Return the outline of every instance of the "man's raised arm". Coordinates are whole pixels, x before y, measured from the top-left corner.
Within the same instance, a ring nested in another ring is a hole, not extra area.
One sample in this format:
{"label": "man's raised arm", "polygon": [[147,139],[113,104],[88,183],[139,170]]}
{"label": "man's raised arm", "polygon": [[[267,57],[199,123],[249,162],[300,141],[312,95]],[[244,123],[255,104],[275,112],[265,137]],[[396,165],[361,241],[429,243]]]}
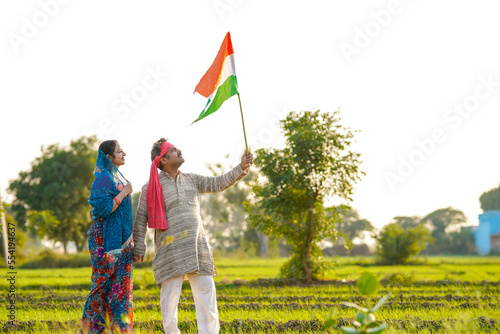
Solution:
{"label": "man's raised arm", "polygon": [[248,169],[253,161],[253,157],[252,153],[248,152],[249,153],[244,153],[241,159],[241,163],[235,167],[230,171],[222,175],[214,177],[209,177],[198,175],[198,189],[199,193],[209,193],[220,192],[228,188],[233,185],[249,173]]}

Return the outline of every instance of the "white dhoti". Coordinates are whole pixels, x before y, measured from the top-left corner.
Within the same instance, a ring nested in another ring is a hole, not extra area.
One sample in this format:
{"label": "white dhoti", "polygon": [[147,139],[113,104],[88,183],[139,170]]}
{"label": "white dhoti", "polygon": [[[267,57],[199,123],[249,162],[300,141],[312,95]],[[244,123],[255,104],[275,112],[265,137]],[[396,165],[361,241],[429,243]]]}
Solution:
{"label": "white dhoti", "polygon": [[[203,334],[215,334],[219,333],[220,328],[216,297],[216,291],[214,281],[212,276],[202,275],[187,275],[188,279],[190,283],[195,305],[197,319],[198,333]],[[182,288],[183,279],[183,275],[164,280],[161,284],[160,303],[164,330],[166,334],[176,334],[180,333],[178,326],[178,304]]]}

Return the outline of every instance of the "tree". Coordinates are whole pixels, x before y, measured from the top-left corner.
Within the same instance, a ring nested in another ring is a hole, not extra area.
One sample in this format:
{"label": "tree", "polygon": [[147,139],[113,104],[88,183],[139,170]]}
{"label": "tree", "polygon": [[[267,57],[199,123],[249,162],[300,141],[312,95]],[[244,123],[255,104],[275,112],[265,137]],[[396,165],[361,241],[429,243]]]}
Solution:
{"label": "tree", "polygon": [[374,231],[374,227],[371,222],[366,219],[361,219],[357,210],[346,206],[340,206],[338,207],[333,207],[328,209],[329,212],[336,212],[339,214],[339,218],[334,225],[338,232],[344,234],[351,243],[355,238],[360,238],[364,237],[364,232]]}
{"label": "tree", "polygon": [[455,254],[472,255],[475,251],[475,236],[470,226],[466,227],[461,227],[460,231],[448,233],[449,241],[446,245],[447,247],[442,249],[444,254]]}
{"label": "tree", "polygon": [[[44,235],[62,243],[65,251],[68,241],[74,241],[78,251],[82,250],[87,237],[87,232],[90,226],[90,208],[87,201],[89,196],[92,183],[94,179],[93,172],[95,166],[97,137],[82,137],[71,142],[68,147],[63,147],[59,144],[54,144],[47,147],[41,147],[42,155],[32,162],[31,170],[20,172],[18,178],[10,183],[9,192],[16,196],[12,207],[16,212],[16,220],[20,222],[26,222],[27,211],[32,210],[31,217],[34,221],[35,226],[42,227],[47,233]],[[59,224],[56,230],[46,224]]]}
{"label": "tree", "polygon": [[393,218],[391,222],[400,225],[403,229],[416,227],[418,225],[422,224],[431,230],[432,236],[435,242],[429,245],[425,250],[425,254],[466,254],[470,252],[470,248],[474,246],[474,238],[471,231],[453,232],[449,229],[457,229],[468,221],[465,215],[462,211],[449,207],[436,210],[422,218],[418,216],[398,216]]}
{"label": "tree", "polygon": [[420,224],[422,222],[422,218],[418,216],[397,216],[392,219],[391,223],[395,223],[405,229],[408,228],[413,228]]}
{"label": "tree", "polygon": [[354,135],[353,131],[339,124],[338,111],[331,113],[323,113],[319,111],[291,112],[281,123],[286,140],[284,149],[257,149],[255,162],[264,178],[253,186],[255,202],[246,204],[250,225],[267,235],[285,238],[288,245],[292,246],[292,257],[281,269],[281,275],[285,277],[294,277],[305,279],[308,284],[325,274],[325,265],[318,243],[323,240],[334,240],[339,236],[334,224],[338,219],[327,214],[324,204],[326,200],[332,196],[348,201],[352,193],[354,184],[360,177],[360,155],[350,150]]}
{"label": "tree", "polygon": [[491,189],[490,190],[485,192],[481,195],[479,199],[481,204],[481,209],[484,211],[496,210],[500,210],[500,185],[499,187]]}
{"label": "tree", "polygon": [[422,220],[422,222],[432,227],[432,236],[436,241],[433,245],[429,245],[428,254],[441,254],[450,252],[453,242],[449,233],[449,229],[453,227],[458,228],[459,226],[467,223],[467,218],[462,211],[449,207],[436,210],[426,216]]}
{"label": "tree", "polygon": [[467,223],[467,218],[464,213],[460,210],[454,209],[450,207],[436,210],[426,216],[421,221],[425,223],[430,223],[434,228],[433,232],[433,236],[446,232],[447,228],[460,225]]}
{"label": "tree", "polygon": [[36,235],[42,239],[45,237],[52,240],[57,240],[60,233],[61,225],[58,219],[51,210],[45,210],[41,211],[29,210],[27,213],[27,219],[29,223],[28,229]]}
{"label": "tree", "polygon": [[381,263],[386,264],[402,264],[407,262],[411,256],[415,256],[419,254],[421,250],[425,249],[427,244],[433,242],[430,232],[422,223],[412,228],[404,228],[396,223],[392,223],[383,227],[382,231],[377,235],[373,236],[377,241],[376,255]]}
{"label": "tree", "polygon": [[[231,187],[220,193],[204,194],[201,195],[201,212],[206,229],[210,236],[211,243],[216,250],[227,252],[233,252],[241,248],[242,244],[250,245],[255,244],[262,246],[260,250],[261,256],[266,256],[267,252],[266,241],[267,237],[255,231],[246,224],[247,215],[243,203],[248,200],[251,192],[250,183],[256,179],[257,174],[253,170],[250,174]],[[222,163],[208,164],[207,167],[214,177],[225,173],[234,167],[228,162],[230,157],[226,155],[227,162],[225,167]]]}
{"label": "tree", "polygon": [[334,241],[332,247],[322,248],[322,254],[329,256],[365,255],[370,253],[369,246],[365,243],[357,244],[353,244],[353,241],[357,238],[364,239],[366,232],[374,231],[374,227],[369,220],[360,218],[359,214],[357,210],[345,205],[341,205],[327,208],[328,215],[335,219],[336,215],[340,218],[335,222],[335,227],[339,234],[338,240]]}

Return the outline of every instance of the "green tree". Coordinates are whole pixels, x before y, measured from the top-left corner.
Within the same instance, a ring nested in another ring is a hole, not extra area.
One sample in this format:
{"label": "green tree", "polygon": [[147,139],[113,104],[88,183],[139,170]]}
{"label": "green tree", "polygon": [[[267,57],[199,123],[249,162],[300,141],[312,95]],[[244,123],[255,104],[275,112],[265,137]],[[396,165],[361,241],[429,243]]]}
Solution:
{"label": "green tree", "polygon": [[490,190],[485,192],[480,196],[479,201],[480,199],[481,209],[484,211],[496,210],[500,210],[500,185],[499,187],[491,189]]}
{"label": "green tree", "polygon": [[[41,147],[42,155],[34,160],[31,165],[31,170],[20,172],[18,178],[10,183],[9,190],[15,197],[13,208],[16,212],[16,220],[25,223],[27,212],[31,210],[39,213],[32,213],[32,217],[50,234],[46,236],[62,243],[65,251],[68,241],[74,241],[78,251],[82,250],[87,237],[87,232],[90,226],[90,208],[87,201],[89,196],[92,183],[94,179],[93,172],[95,166],[97,137],[83,137],[72,141],[68,147],[64,147],[59,144],[54,144],[47,147]],[[49,218],[53,224],[58,224],[58,228],[54,230],[44,225],[48,221],[43,222],[44,218]],[[50,217],[48,211],[56,220]]]}
{"label": "green tree", "polygon": [[470,226],[465,227],[461,227],[459,231],[453,232],[448,233],[449,239],[448,247],[442,250],[444,254],[455,254],[472,255],[475,251],[475,236]]}
{"label": "green tree", "polygon": [[257,149],[255,162],[265,180],[254,184],[255,203],[246,205],[251,225],[267,235],[285,238],[288,245],[292,246],[292,257],[281,269],[281,276],[306,279],[307,283],[324,275],[325,265],[318,243],[323,240],[334,240],[339,236],[334,225],[338,218],[327,214],[324,204],[332,195],[342,200],[351,200],[354,183],[360,179],[360,155],[349,149],[354,140],[354,132],[339,124],[338,111],[331,113],[323,113],[319,111],[292,112],[280,123],[286,139],[285,149]]}
{"label": "green tree", "polygon": [[[247,216],[243,203],[248,200],[251,193],[250,183],[257,178],[255,171],[251,171],[250,174],[231,187],[220,193],[201,194],[201,214],[214,249],[223,252],[233,252],[241,248],[242,244],[248,247],[257,244],[261,245],[260,240],[264,238],[256,234],[251,227],[247,226],[246,220]],[[226,163],[207,164],[207,167],[213,176],[222,175],[234,167],[229,162],[229,156],[226,154]],[[261,249],[261,253],[267,251]]]}
{"label": "green tree", "polygon": [[454,226],[458,226],[467,223],[467,218],[464,213],[460,210],[454,209],[450,207],[436,210],[426,216],[421,221],[425,223],[430,223],[433,227],[433,237],[441,233],[445,233],[447,228]]}
{"label": "green tree", "polygon": [[391,223],[384,226],[380,233],[374,236],[377,241],[376,255],[380,263],[387,264],[402,264],[407,262],[411,257],[419,254],[421,250],[425,249],[427,244],[433,242],[430,231],[422,224],[420,224],[412,228],[403,228],[397,223]]}
{"label": "green tree", "polygon": [[418,225],[422,222],[422,218],[418,216],[397,216],[392,219],[391,223],[395,223],[399,225],[400,225],[403,229],[416,227]]}
{"label": "green tree", "polygon": [[53,213],[51,210],[35,211],[37,210],[29,210],[27,213],[28,226],[28,230],[29,230],[42,239],[46,237],[51,240],[57,240],[60,234],[61,224],[57,217]]}
{"label": "green tree", "polygon": [[374,230],[374,226],[372,224],[369,220],[360,218],[359,214],[357,210],[346,206],[340,206],[336,207],[332,207],[327,210],[332,213],[335,212],[339,214],[339,219],[335,222],[335,227],[339,233],[344,234],[351,243],[355,238],[360,238],[364,237],[364,232],[370,232]]}
{"label": "green tree", "polygon": [[432,236],[435,240],[435,244],[429,245],[428,252],[430,254],[442,254],[451,252],[453,242],[449,233],[449,229],[453,228],[457,229],[462,225],[467,223],[467,218],[463,212],[453,208],[449,207],[436,210],[426,216],[422,220],[423,223],[432,227]]}

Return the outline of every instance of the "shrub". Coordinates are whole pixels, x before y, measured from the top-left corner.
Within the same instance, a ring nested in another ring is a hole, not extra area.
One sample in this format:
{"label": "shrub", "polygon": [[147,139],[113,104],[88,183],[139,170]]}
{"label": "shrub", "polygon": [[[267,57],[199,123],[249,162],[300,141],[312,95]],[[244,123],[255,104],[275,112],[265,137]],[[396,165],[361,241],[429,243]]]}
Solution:
{"label": "shrub", "polygon": [[84,253],[80,253],[67,255],[57,254],[49,250],[45,250],[32,260],[30,260],[21,265],[21,268],[28,269],[51,268],[69,268],[90,267],[90,255],[88,252]]}
{"label": "shrub", "polygon": [[411,256],[415,256],[419,254],[421,250],[425,249],[427,244],[433,242],[430,231],[421,224],[414,227],[405,229],[396,223],[392,223],[385,226],[379,234],[375,236],[377,243],[376,255],[380,264],[402,264],[408,262]]}
{"label": "shrub", "polygon": [[[288,261],[284,263],[280,269],[280,278],[287,278],[305,280],[307,279],[304,268],[305,266],[303,258],[299,252],[293,252],[292,255]],[[311,272],[313,277],[317,279],[322,279],[325,272],[333,267],[332,263],[324,258],[320,248],[314,243],[311,248],[310,261],[311,259]]]}
{"label": "shrub", "polygon": [[323,249],[322,251],[325,256],[368,256],[373,255],[369,247],[365,242],[360,244],[352,244],[352,249],[348,250],[342,245],[336,245]]}

